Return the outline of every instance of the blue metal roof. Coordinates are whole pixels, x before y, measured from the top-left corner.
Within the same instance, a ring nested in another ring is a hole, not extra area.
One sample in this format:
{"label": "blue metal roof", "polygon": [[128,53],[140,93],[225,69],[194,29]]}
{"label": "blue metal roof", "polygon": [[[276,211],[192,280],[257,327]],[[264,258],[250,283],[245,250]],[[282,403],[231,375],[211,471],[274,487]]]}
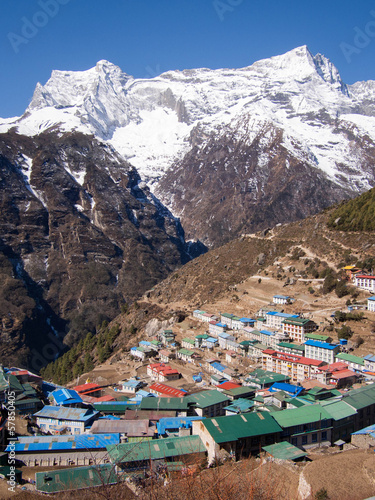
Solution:
{"label": "blue metal roof", "polygon": [[127,387],[134,388],[134,390],[137,386],[142,385],[142,381],[133,379],[132,379],[128,381],[122,381],[121,383],[123,387]]}
{"label": "blue metal roof", "polygon": [[296,315],[287,313],[283,313],[276,311],[271,311],[266,314],[272,316],[277,316],[285,318],[297,318],[300,316]]}
{"label": "blue metal roof", "polygon": [[305,345],[317,347],[325,349],[332,350],[339,346],[313,340],[309,340],[304,343],[304,345]]}
{"label": "blue metal roof", "polygon": [[206,340],[206,342],[209,342],[214,343],[219,341],[217,339],[212,337],[208,337]]}
{"label": "blue metal roof", "polygon": [[367,300],[375,301],[375,296],[370,296],[372,297],[368,297]]}
{"label": "blue metal roof", "polygon": [[201,420],[206,417],[194,416],[196,417],[170,417],[161,418],[157,424],[158,433],[162,435],[165,434],[168,429],[192,428],[192,422],[195,420]]}
{"label": "blue metal roof", "polygon": [[68,450],[89,449],[104,449],[106,446],[114,444],[119,444],[120,440],[120,433],[109,433],[107,434],[85,434],[77,435],[55,436],[20,436],[18,442],[15,442],[7,446],[6,451],[10,451],[10,445],[16,452],[39,451]]}
{"label": "blue metal roof", "polygon": [[375,355],[369,354],[365,356],[364,359],[370,361],[375,362]]}
{"label": "blue metal roof", "polygon": [[241,320],[239,321],[244,322],[255,322],[255,319],[253,319],[244,317],[239,319]]}
{"label": "blue metal roof", "polygon": [[75,408],[68,408],[61,406],[50,406],[46,405],[41,410],[34,414],[34,416],[44,418],[49,418],[62,420],[66,420],[79,421],[84,422],[96,417],[100,412],[87,409]]}
{"label": "blue metal roof", "polygon": [[58,389],[54,391],[50,394],[54,399],[57,405],[71,404],[82,403],[82,400],[77,391],[71,389],[61,388],[63,389]]}
{"label": "blue metal roof", "polygon": [[223,371],[227,368],[226,366],[221,364],[222,363],[217,362],[213,362],[212,364],[211,362],[211,366],[218,370],[222,372]]}
{"label": "blue metal roof", "polygon": [[227,325],[220,322],[217,322],[215,325],[215,326],[224,327],[225,327],[226,329]]}
{"label": "blue metal roof", "polygon": [[292,384],[285,383],[279,382],[275,382],[269,389],[270,392],[284,391],[285,392],[291,394],[295,396],[299,395],[303,390],[303,387],[299,387]]}
{"label": "blue metal roof", "polygon": [[274,333],[270,331],[266,330],[260,330],[260,333],[265,334],[270,336],[274,335]]}

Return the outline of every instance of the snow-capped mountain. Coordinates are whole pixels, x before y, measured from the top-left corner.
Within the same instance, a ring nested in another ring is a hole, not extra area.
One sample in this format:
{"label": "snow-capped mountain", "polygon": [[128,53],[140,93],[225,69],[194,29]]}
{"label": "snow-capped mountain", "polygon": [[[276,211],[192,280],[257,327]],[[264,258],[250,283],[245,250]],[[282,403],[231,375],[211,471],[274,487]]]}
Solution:
{"label": "snow-capped mountain", "polygon": [[[101,61],[92,69],[80,72],[54,71],[45,86],[37,85],[31,103],[22,117],[0,120],[0,133],[14,127],[21,134],[32,136],[52,128],[91,134],[113,146],[122,157],[136,167],[141,177],[172,211],[184,221],[190,219],[190,236],[194,236],[193,226],[204,225],[198,236],[202,238],[209,220],[203,212],[196,221],[189,214],[193,206],[183,201],[192,185],[190,176],[208,178],[214,160],[207,150],[215,143],[215,159],[231,173],[228,181],[235,188],[237,176],[233,152],[239,146],[252,164],[241,163],[243,170],[240,176],[251,190],[253,198],[260,202],[272,172],[265,174],[278,156],[277,170],[286,172],[291,164],[297,173],[306,168],[321,181],[317,194],[320,202],[312,204],[318,209],[333,201],[360,193],[374,185],[375,97],[375,82],[361,82],[348,86],[342,80],[336,67],[322,54],[313,56],[305,45],[284,54],[259,61],[246,68],[210,70],[206,68],[166,72],[153,79],[134,79],[109,62]],[[190,173],[188,186],[177,180],[175,173],[192,169],[192,158],[199,158],[199,164]],[[194,182],[194,206],[204,198],[221,193],[209,193]],[[219,137],[223,145],[229,137],[233,150],[223,151],[214,139]],[[309,215],[309,209],[302,210],[300,216]],[[251,208],[264,209],[261,203]],[[278,222],[276,217],[268,222]]]}

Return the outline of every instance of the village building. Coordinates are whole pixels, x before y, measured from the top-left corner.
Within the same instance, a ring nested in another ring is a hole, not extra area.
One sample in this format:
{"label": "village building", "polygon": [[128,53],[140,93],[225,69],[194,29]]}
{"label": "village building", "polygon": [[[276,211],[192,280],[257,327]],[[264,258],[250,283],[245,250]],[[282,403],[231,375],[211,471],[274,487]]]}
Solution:
{"label": "village building", "polygon": [[230,403],[230,399],[219,391],[217,390],[205,390],[188,396],[187,395],[185,399],[189,401],[191,405],[189,408],[189,415],[197,415],[201,417],[210,417],[221,416],[225,415],[225,407]]}
{"label": "village building", "polygon": [[375,276],[370,275],[358,274],[354,276],[354,282],[355,286],[361,289],[368,291],[372,293],[375,293]]}
{"label": "village building", "polygon": [[305,355],[305,346],[300,344],[297,344],[289,342],[280,342],[276,345],[275,349],[281,352],[303,356]]}
{"label": "village building", "polygon": [[194,464],[201,463],[206,454],[206,449],[199,437],[195,435],[191,436],[161,438],[150,441],[136,443],[136,447],[133,443],[126,443],[108,447],[108,454],[111,461],[118,466],[125,472],[132,472],[138,470],[146,470],[152,467],[152,463],[156,460],[165,462],[167,465],[171,462],[181,462],[182,459],[185,464]]}
{"label": "village building", "polygon": [[106,446],[119,444],[120,440],[120,434],[107,432],[103,434],[91,434],[52,436],[19,436],[17,440],[13,443],[8,445],[7,450],[14,449],[16,458],[27,466],[58,466],[99,464],[100,463],[109,462]]}
{"label": "village building", "polygon": [[156,382],[149,386],[149,391],[154,394],[161,397],[183,397],[187,395],[187,392],[183,390],[177,389],[173,387],[157,382]]}
{"label": "village building", "polygon": [[265,445],[272,444],[278,441],[282,428],[268,412],[250,412],[237,415],[213,418],[208,418],[204,420],[193,423],[193,434],[198,435],[204,444],[207,451],[208,459],[208,463],[211,464],[225,457],[237,459],[248,456],[252,454],[258,454],[260,449]]}
{"label": "village building", "polygon": [[172,330],[168,329],[166,330],[164,330],[160,333],[158,335],[160,341],[164,346],[168,346],[169,345],[174,344],[176,335],[174,334]]}
{"label": "village building", "polygon": [[282,322],[285,320],[298,318],[298,315],[279,312],[277,311],[270,311],[265,315],[266,323],[267,327],[277,329],[281,329],[282,327]]}
{"label": "village building", "polygon": [[273,303],[276,304],[288,304],[292,303],[294,299],[291,298],[293,297],[282,295],[274,295],[273,298]]}
{"label": "village building", "polygon": [[175,355],[171,351],[163,349],[159,351],[159,358],[162,363],[169,363],[170,360],[174,359]]}
{"label": "village building", "polygon": [[304,343],[305,347],[305,356],[310,358],[323,361],[329,364],[334,363],[335,357],[338,353],[340,349],[340,345],[330,344],[313,340],[309,340]]}
{"label": "village building", "polygon": [[91,409],[69,408],[58,406],[44,406],[40,411],[34,414],[38,427],[44,432],[50,432],[54,434],[64,431],[68,431],[72,434],[83,434],[99,416],[99,412],[91,410]]}
{"label": "village building", "polygon": [[134,346],[136,347],[131,347],[130,352],[130,354],[136,358],[138,358],[142,361],[151,356],[155,353],[153,351],[151,348],[144,346]]}
{"label": "village building", "polygon": [[282,326],[283,332],[287,335],[294,341],[298,343],[304,343],[306,333],[310,333],[314,332],[317,328],[317,326],[315,322],[309,319],[297,317],[295,318],[287,318],[282,321]]}
{"label": "village building", "polygon": [[144,382],[140,380],[135,379],[131,379],[127,381],[123,381],[119,382],[120,389],[119,390],[126,393],[134,394],[144,386]]}
{"label": "village building", "polygon": [[323,361],[301,356],[279,352],[272,349],[265,349],[262,354],[262,369],[289,376],[292,382],[301,382],[306,379],[314,378],[326,384],[326,373],[322,372],[320,368],[326,365],[327,363]]}
{"label": "village building", "polygon": [[197,359],[200,359],[200,356],[198,354],[191,350],[183,348],[182,348],[177,351],[177,358],[182,360],[186,362],[195,364]]}
{"label": "village building", "polygon": [[375,355],[369,354],[365,356],[364,357],[364,361],[365,365],[364,366],[364,370],[371,372],[375,372]]}
{"label": "village building", "polygon": [[365,366],[365,362],[364,358],[350,354],[346,353],[341,353],[341,352],[335,355],[335,361],[342,361],[346,363],[350,369],[356,372],[361,372],[363,371]]}
{"label": "village building", "polygon": [[205,311],[198,309],[193,311],[193,317],[201,321],[202,319],[202,315],[205,314]]}
{"label": "village building", "polygon": [[370,296],[372,297],[367,298],[367,307],[368,311],[375,312],[375,296]]}
{"label": "village building", "polygon": [[61,388],[63,389],[58,389],[54,391],[50,394],[50,399],[53,405],[61,406],[65,406],[78,407],[82,405],[83,401],[79,395],[77,391],[70,389]]}
{"label": "village building", "polygon": [[174,380],[178,380],[180,377],[180,373],[176,369],[172,369],[171,366],[167,365],[163,363],[154,363],[147,366],[147,375],[153,380],[160,382],[162,382]]}
{"label": "village building", "polygon": [[222,322],[215,322],[213,321],[209,323],[209,334],[215,337],[216,337],[221,333],[226,332],[227,328],[227,324]]}
{"label": "village building", "polygon": [[332,341],[332,337],[326,335],[314,333],[307,332],[305,331],[304,333],[305,341],[309,340],[313,340],[321,342],[331,343]]}
{"label": "village building", "polygon": [[321,405],[310,405],[292,409],[282,410],[270,413],[282,429],[280,436],[282,440],[288,441],[293,445],[306,450],[306,449],[320,445],[331,445],[332,441],[332,418],[328,412]]}
{"label": "village building", "polygon": [[182,348],[191,349],[195,347],[195,339],[192,339],[187,337],[183,339],[182,338],[181,344]]}

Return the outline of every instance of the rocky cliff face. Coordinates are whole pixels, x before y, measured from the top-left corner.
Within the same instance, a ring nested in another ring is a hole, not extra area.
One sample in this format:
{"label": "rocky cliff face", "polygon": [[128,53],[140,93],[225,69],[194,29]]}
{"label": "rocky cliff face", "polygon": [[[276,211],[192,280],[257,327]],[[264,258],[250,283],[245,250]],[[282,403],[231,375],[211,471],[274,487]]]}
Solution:
{"label": "rocky cliff face", "polygon": [[[18,350],[23,363],[30,353],[31,346],[44,346],[47,332],[64,336],[69,329],[68,343],[85,330],[91,330],[104,319],[111,319],[119,312],[121,304],[134,299],[190,259],[189,245],[185,243],[183,230],[179,222],[150,192],[133,167],[119,157],[110,146],[100,143],[92,137],[78,133],[46,132],[31,138],[11,131],[0,135],[0,185],[1,189],[0,252],[4,277],[2,292],[7,301],[2,304],[2,323],[0,327],[0,352],[2,359],[16,359]],[[7,302],[14,304],[8,311]]]}

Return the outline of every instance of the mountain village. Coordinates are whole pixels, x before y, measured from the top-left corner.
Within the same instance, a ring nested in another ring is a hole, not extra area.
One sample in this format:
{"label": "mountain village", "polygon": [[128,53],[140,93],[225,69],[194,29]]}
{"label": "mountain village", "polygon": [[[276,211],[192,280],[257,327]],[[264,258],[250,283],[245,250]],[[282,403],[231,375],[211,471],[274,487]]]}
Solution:
{"label": "mountain village", "polygon": [[[172,329],[160,329],[153,338],[144,338],[128,352],[128,357],[139,369],[137,375],[110,385],[102,385],[89,381],[68,388],[56,385],[27,370],[13,367],[2,367],[0,373],[2,412],[0,435],[2,448],[0,474],[14,490],[21,488],[46,493],[55,493],[71,489],[108,485],[124,481],[135,490],[151,475],[164,481],[171,474],[191,474],[200,469],[251,456],[260,456],[267,460],[308,461],[310,452],[318,449],[330,450],[334,453],[356,448],[375,447],[375,353],[360,356],[352,354],[352,341],[345,339],[334,340],[310,315],[284,312],[286,306],[293,309],[294,297],[275,293],[267,305],[262,306],[255,318],[239,317],[230,312],[193,310],[188,319],[198,334],[192,335],[192,329],[184,336]],[[354,286],[371,295],[359,304],[347,307],[374,313],[375,306],[375,276],[365,275],[352,265],[344,269]],[[333,309],[331,316],[333,321],[337,314]]]}

